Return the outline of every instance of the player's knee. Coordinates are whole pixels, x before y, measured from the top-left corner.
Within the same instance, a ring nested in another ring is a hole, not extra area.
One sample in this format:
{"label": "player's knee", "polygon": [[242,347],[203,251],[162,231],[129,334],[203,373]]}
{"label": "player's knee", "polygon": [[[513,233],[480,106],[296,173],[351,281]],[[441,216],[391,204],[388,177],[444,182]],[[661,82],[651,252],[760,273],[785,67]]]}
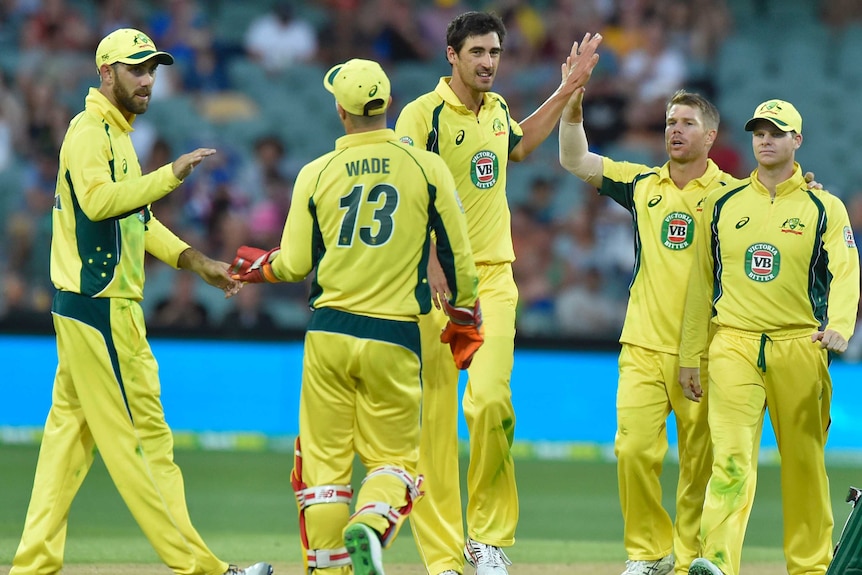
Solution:
{"label": "player's knee", "polygon": [[356,511],[350,519],[352,521],[357,519],[371,526],[380,533],[383,546],[388,547],[396,537],[403,522],[411,511],[414,503],[421,495],[422,475],[415,478],[403,469],[392,466],[382,466],[371,471],[363,481],[358,498]]}
{"label": "player's knee", "polygon": [[660,462],[664,457],[667,451],[667,447],[665,443],[664,449],[656,449],[656,445],[657,441],[655,435],[648,435],[640,433],[630,429],[618,429],[615,439],[614,450],[617,459],[623,461],[635,462],[640,461],[644,465],[650,466]]}
{"label": "player's knee", "polygon": [[514,426],[514,409],[509,394],[481,393],[474,392],[470,402],[465,401],[463,407],[465,415],[475,420],[480,419],[488,421],[500,421],[504,428]]}

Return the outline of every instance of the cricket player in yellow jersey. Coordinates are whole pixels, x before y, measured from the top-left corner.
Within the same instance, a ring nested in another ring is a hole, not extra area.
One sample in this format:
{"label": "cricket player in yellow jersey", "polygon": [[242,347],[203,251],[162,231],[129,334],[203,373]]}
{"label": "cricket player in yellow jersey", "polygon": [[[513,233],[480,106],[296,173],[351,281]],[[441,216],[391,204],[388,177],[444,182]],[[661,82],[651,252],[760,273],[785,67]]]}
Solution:
{"label": "cricket player in yellow jersey", "polygon": [[[510,378],[513,362],[517,293],[511,266],[514,259],[506,185],[507,162],[524,160],[553,130],[571,93],[586,82],[599,57],[594,53],[602,37],[586,35],[580,47],[575,42],[569,59],[572,71],[542,106],[520,124],[512,118],[505,99],[491,90],[502,52],[505,29],[497,15],[472,11],[456,17],[448,26],[446,56],[452,67],[452,76],[441,78],[435,90],[407,104],[399,115],[395,131],[403,142],[440,154],[454,175],[466,211],[468,231],[479,276],[479,296],[482,302],[485,342],[470,366],[463,406],[470,437],[470,462],[467,477],[467,541],[464,545],[458,464],[458,368],[447,348],[438,340],[447,316],[437,310],[419,320],[423,339],[423,397],[420,471],[425,477],[425,495],[410,518],[417,546],[430,575],[448,572],[462,573],[464,557],[477,568],[478,575],[505,575],[509,561],[501,548],[513,545],[519,510],[511,447],[514,437],[515,415],[511,399]],[[445,300],[451,292],[432,253],[429,271],[433,301]]]}
{"label": "cricket player in yellow jersey", "polygon": [[832,391],[828,368],[830,352],[842,353],[853,333],[859,298],[859,266],[857,250],[846,209],[839,199],[823,190],[809,190],[794,155],[802,142],[802,117],[791,103],[772,99],[758,106],[745,127],[751,134],[757,166],[748,180],[708,196],[687,297],[680,354],[680,383],[687,397],[697,403],[703,393],[697,366],[706,352],[710,323],[716,331],[709,348],[709,393],[708,416],[714,449],[714,461],[702,518],[702,552],[688,572],[697,575],[739,575],[741,551],[755,490],[758,447],[766,408],[769,412],[780,454],[784,531],[784,552],[788,575],[824,575],[831,559],[833,520],[828,481],[824,462]]}
{"label": "cricket player in yellow jersey", "polygon": [[[666,102],[665,145],[669,161],[659,168],[616,160],[589,152],[583,124],[582,94],[573,97],[560,122],[560,159],[562,166],[630,211],[634,220],[636,261],[624,327],[620,339],[622,346],[619,361],[615,450],[618,461],[618,484],[624,523],[624,544],[629,558],[623,575],[662,575],[673,572],[684,575],[699,552],[700,515],[712,463],[706,407],[687,401],[678,386],[678,353],[687,282],[695,257],[696,230],[703,224],[701,206],[710,188],[734,185],[739,181],[723,172],[707,155],[717,135],[720,119],[716,106],[700,95],[680,90]],[[668,447],[666,420],[672,410],[676,421],[679,463],[675,521],[662,506],[660,473]]]}
{"label": "cricket player in yellow jersey", "polygon": [[[310,302],[314,310],[307,329],[296,457],[292,478],[299,506],[301,537],[308,572],[349,573],[351,564],[358,575],[382,575],[381,548],[390,545],[421,490],[417,476],[422,367],[418,318],[432,308],[426,273],[433,229],[442,267],[450,286],[453,321],[447,332],[457,331],[454,345],[459,356],[462,337],[477,336],[481,327],[469,321],[478,314],[476,271],[454,180],[444,162],[434,154],[402,144],[386,126],[386,110],[391,101],[389,80],[377,62],[355,59],[330,69],[323,85],[334,94],[346,135],[337,140],[335,150],[306,165],[298,175],[280,247],[268,252],[242,247],[234,264],[241,270],[235,277],[247,281],[300,281],[314,271]],[[348,515],[353,491],[350,482],[355,452],[368,471],[356,498],[356,513]]]}
{"label": "cricket player in yellow jersey", "polygon": [[147,35],[135,29],[119,29],[105,37],[96,48],[96,64],[102,83],[87,94],[85,110],[72,119],[60,151],[51,248],[51,278],[57,290],[52,309],[59,358],[51,408],[46,422],[26,522],[10,575],[56,574],[62,569],[69,508],[98,450],[124,502],[163,562],[179,575],[270,575],[273,568],[264,562],[242,570],[214,556],[191,523],[186,505],[182,474],[173,460],[173,439],[161,406],[157,363],[148,344],[140,302],[143,296],[145,253],[149,253],[173,267],[191,270],[230,297],[242,286],[228,275],[228,264],[211,260],[171,233],[150,211],[150,204],[175,190],[200,162],[216,150],[198,149],[144,176],[129,135],[136,115],[146,112],[159,64],[173,64],[172,55],[158,51]]}

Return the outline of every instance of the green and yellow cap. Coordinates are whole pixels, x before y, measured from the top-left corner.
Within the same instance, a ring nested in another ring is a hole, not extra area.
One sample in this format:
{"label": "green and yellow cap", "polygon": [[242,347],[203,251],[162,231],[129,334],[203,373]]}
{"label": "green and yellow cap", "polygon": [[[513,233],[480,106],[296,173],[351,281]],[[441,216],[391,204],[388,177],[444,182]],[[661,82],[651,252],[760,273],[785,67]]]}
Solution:
{"label": "green and yellow cap", "polygon": [[382,114],[386,111],[389,101],[391,91],[389,79],[379,64],[373,61],[361,59],[352,59],[344,63],[333,66],[324,77],[324,86],[329,92],[333,93],[337,102],[349,113],[360,116],[373,116]]}
{"label": "green and yellow cap", "polygon": [[785,132],[789,132],[794,131],[801,134],[802,130],[802,118],[800,114],[794,106],[788,102],[781,100],[773,99],[762,103],[755,110],[753,117],[745,123],[745,131],[753,131],[755,122],[760,119],[768,120],[781,130]]}
{"label": "green and yellow cap", "polygon": [[96,50],[96,61],[97,69],[104,64],[109,65],[118,62],[129,64],[138,64],[155,57],[159,64],[170,65],[174,64],[174,58],[169,53],[157,50],[155,44],[147,34],[135,29],[125,28],[116,30],[102,39]]}

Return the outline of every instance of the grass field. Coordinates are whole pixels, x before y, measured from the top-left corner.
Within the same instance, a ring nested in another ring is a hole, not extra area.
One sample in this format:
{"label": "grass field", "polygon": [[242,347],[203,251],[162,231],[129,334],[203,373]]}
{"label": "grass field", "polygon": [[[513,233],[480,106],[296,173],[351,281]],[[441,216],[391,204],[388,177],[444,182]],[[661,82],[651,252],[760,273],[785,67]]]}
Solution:
{"label": "grass field", "polygon": [[[569,575],[619,573],[625,557],[621,541],[622,524],[617,500],[615,466],[611,463],[593,462],[518,460],[517,465],[521,510],[516,546],[508,553],[515,564],[512,575],[565,573]],[[176,458],[184,473],[191,518],[212,549],[228,561],[241,563],[268,560],[281,567],[277,573],[299,573],[301,560],[296,523],[296,508],[289,482],[291,461],[288,453],[177,451]],[[130,574],[167,573],[118,495],[101,461],[97,460],[71,510],[66,551],[67,574],[99,573]],[[0,575],[7,575],[23,524],[37,455],[37,446],[0,446]],[[783,574],[781,546],[781,516],[778,467],[767,466],[760,469],[758,492],[746,539],[743,574]],[[850,510],[843,500],[849,485],[862,483],[862,468],[834,468],[830,468],[837,535]],[[407,528],[385,558],[391,575],[423,574]],[[664,484],[666,503],[672,507],[676,468],[669,463]]]}

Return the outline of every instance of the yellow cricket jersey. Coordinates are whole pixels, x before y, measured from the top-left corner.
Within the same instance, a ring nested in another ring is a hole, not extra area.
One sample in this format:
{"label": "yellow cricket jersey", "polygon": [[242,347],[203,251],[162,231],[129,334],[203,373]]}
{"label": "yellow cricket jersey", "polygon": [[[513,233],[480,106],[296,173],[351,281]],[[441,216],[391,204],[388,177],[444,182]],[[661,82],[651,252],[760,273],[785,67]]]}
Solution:
{"label": "yellow cricket jersey", "polygon": [[430,229],[436,232],[438,253],[456,306],[471,307],[477,296],[478,281],[466,230],[466,223],[451,174],[439,157],[423,150],[417,150],[398,142],[393,131],[386,129],[343,136],[336,141],[335,150],[307,164],[298,174],[278,256],[273,262],[272,269],[278,278],[285,281],[299,281],[316,269],[309,301],[314,308],[332,308],[357,314],[387,319],[416,321],[418,315],[431,310],[430,289],[427,282],[427,264],[430,246]]}
{"label": "yellow cricket jersey", "polygon": [[180,254],[189,246],[164,227],[150,212],[150,205],[180,185],[169,164],[143,177],[130,137],[132,126],[96,88],[91,88],[85,102],[85,110],[72,119],[60,150],[58,179],[56,185],[51,252],[51,277],[56,289],[94,297],[116,297],[140,301],[143,297],[145,250],[175,268]]}
{"label": "yellow cricket jersey", "polygon": [[406,105],[399,115],[395,130],[402,142],[439,154],[453,174],[465,209],[470,240],[476,263],[491,264],[515,261],[511,233],[511,218],[506,195],[506,177],[509,154],[523,137],[519,124],[510,117],[508,105],[501,96],[492,92],[485,93],[478,117],[461,102],[449,86],[450,76],[440,79],[434,91],[423,95]]}
{"label": "yellow cricket jersey", "polygon": [[709,190],[714,187],[738,183],[736,179],[721,171],[713,161],[709,159],[704,176],[690,181],[681,191],[671,179],[668,163],[659,168],[626,162],[618,162],[605,157],[603,161],[603,182],[599,193],[610,197],[630,212],[633,218],[635,249],[635,264],[626,317],[619,341],[662,352],[678,354],[687,283],[695,256],[696,229],[701,225],[701,206]]}
{"label": "yellow cricket jersey", "polygon": [[704,205],[704,224],[697,249],[698,259],[689,286],[680,359],[683,367],[695,367],[706,346],[706,332],[710,320],[717,325],[760,334],[777,335],[808,330],[833,329],[849,340],[853,333],[859,296],[859,265],[857,249],[846,209],[840,199],[823,190],[809,190],[798,163],[793,176],[778,186],[774,200],[757,178],[757,171],[738,185],[710,195]]}

